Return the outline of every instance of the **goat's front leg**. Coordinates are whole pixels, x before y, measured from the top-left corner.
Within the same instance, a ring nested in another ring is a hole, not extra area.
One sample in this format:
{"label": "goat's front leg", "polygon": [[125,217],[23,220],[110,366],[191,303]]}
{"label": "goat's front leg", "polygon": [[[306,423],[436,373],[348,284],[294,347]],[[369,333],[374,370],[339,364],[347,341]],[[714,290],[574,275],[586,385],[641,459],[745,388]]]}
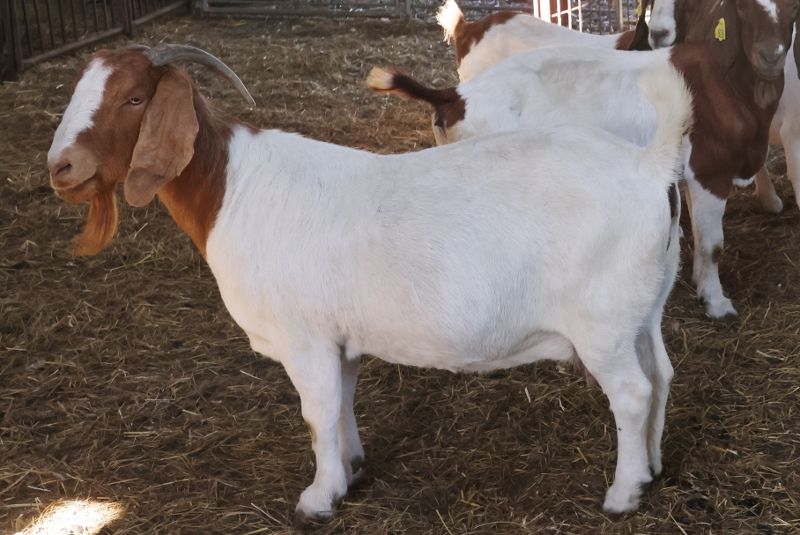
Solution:
{"label": "goat's front leg", "polygon": [[283,363],[289,377],[300,395],[302,415],[309,428],[316,461],[316,471],[313,483],[302,492],[296,510],[298,520],[302,522],[309,518],[316,520],[325,520],[330,518],[338,502],[345,496],[348,484],[339,444],[338,433],[342,403],[342,369],[338,347],[328,348],[322,347],[293,353]]}
{"label": "goat's front leg", "polygon": [[724,294],[719,277],[718,265],[723,249],[724,238],[722,225],[727,199],[718,197],[708,191],[694,178],[690,176],[687,179],[687,192],[691,217],[694,246],[693,281],[695,282],[698,296],[705,302],[706,311],[709,316],[715,319],[736,316],[736,311],[731,302]]}
{"label": "goat's front leg", "polygon": [[342,359],[342,385],[341,408],[338,430],[339,445],[342,456],[342,462],[347,473],[348,483],[353,483],[363,474],[362,467],[364,460],[364,450],[360,438],[354,412],[354,400],[360,357],[349,360],[343,354]]}

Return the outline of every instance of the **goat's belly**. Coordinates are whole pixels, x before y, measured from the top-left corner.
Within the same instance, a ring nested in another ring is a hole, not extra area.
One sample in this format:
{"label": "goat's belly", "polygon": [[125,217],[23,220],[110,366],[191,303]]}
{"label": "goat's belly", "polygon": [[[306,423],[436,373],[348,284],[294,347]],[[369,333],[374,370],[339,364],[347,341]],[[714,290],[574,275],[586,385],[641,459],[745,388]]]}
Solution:
{"label": "goat's belly", "polygon": [[489,351],[482,349],[463,347],[459,348],[457,344],[439,347],[424,347],[414,344],[414,347],[370,347],[369,343],[362,347],[352,345],[347,347],[348,354],[355,356],[359,354],[371,354],[387,362],[411,366],[441,369],[457,372],[486,372],[514,367],[542,360],[569,360],[575,355],[574,348],[570,341],[560,334],[549,332],[532,333],[523,341],[510,347],[500,348],[493,348]]}

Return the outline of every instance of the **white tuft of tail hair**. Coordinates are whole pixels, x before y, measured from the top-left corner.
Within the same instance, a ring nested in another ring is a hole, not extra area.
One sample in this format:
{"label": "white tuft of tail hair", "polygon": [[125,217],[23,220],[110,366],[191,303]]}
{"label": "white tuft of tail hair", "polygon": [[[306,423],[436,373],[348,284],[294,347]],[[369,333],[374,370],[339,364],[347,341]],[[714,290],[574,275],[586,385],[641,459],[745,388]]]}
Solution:
{"label": "white tuft of tail hair", "polygon": [[464,16],[461,10],[455,0],[447,0],[443,6],[438,11],[436,17],[437,23],[443,28],[444,34],[444,41],[451,42],[457,37],[456,32],[459,24],[464,21]]}
{"label": "white tuft of tail hair", "polygon": [[385,91],[394,89],[394,74],[384,69],[377,67],[373,67],[369,73],[366,82],[367,86],[371,89],[378,91]]}
{"label": "white tuft of tail hair", "polygon": [[641,163],[644,172],[654,175],[668,183],[676,181],[683,164],[684,150],[683,139],[689,132],[693,118],[693,99],[682,75],[670,63],[646,70],[639,80],[639,88],[655,108],[658,123],[654,137],[645,150]]}

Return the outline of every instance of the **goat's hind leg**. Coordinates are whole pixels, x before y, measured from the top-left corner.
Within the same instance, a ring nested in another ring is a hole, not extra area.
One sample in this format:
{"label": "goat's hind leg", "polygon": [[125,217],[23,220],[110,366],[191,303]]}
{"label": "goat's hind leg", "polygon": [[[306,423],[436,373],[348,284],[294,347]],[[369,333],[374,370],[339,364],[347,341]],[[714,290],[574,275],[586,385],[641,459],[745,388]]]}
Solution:
{"label": "goat's hind leg", "polygon": [[342,456],[342,462],[347,475],[348,484],[355,482],[363,475],[364,450],[360,438],[354,412],[354,400],[360,357],[349,359],[343,353],[341,362],[342,372],[342,386],[341,409],[338,428],[339,445]]}
{"label": "goat's hind leg", "polygon": [[673,373],[673,369],[662,338],[660,317],[660,313],[657,320],[653,320],[637,337],[637,350],[642,368],[652,385],[652,398],[647,428],[647,442],[649,466],[654,476],[660,475],[662,471],[662,456],[661,445],[665,420],[666,404]]}
{"label": "goat's hind leg", "polygon": [[647,442],[649,416],[653,389],[639,362],[634,340],[620,340],[609,343],[593,343],[585,341],[575,344],[580,359],[595,378],[608,398],[616,423],[618,442],[617,462],[614,481],[607,492],[603,507],[606,512],[620,513],[634,510],[638,507],[642,486],[652,480],[649,466]]}

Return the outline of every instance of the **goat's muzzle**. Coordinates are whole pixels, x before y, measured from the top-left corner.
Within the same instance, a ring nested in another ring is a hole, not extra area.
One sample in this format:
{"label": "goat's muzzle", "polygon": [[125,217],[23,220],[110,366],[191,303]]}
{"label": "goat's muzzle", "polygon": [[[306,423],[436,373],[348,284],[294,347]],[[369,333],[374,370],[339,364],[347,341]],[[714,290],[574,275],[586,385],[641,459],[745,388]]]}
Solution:
{"label": "goat's muzzle", "polygon": [[752,60],[753,66],[759,76],[766,80],[773,80],[779,77],[783,73],[786,59],[786,48],[781,45],[773,43],[769,43],[758,48]]}
{"label": "goat's muzzle", "polygon": [[96,192],[101,182],[97,176],[98,164],[97,158],[89,151],[74,144],[56,156],[48,158],[48,168],[50,175],[50,183],[56,194],[67,202],[77,203],[89,202]]}
{"label": "goat's muzzle", "polygon": [[673,45],[675,40],[675,34],[668,30],[655,30],[651,27],[649,34],[649,42],[652,48],[655,49],[667,47]]}

